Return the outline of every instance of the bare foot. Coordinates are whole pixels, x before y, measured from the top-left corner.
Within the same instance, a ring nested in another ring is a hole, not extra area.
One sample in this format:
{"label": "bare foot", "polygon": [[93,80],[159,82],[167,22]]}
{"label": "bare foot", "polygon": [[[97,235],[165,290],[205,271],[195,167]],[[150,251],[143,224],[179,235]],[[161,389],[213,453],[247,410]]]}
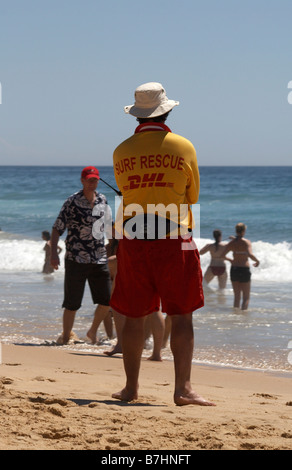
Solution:
{"label": "bare foot", "polygon": [[71,330],[69,337],[65,337],[63,332],[61,335],[60,335],[56,342],[57,345],[62,345],[73,344],[80,341],[77,335],[72,331]]}
{"label": "bare foot", "polygon": [[110,351],[106,351],[103,353],[109,356],[113,356],[113,355],[118,353],[122,353],[122,348],[120,344],[118,342],[115,347],[111,350]]}
{"label": "bare foot", "polygon": [[206,400],[195,392],[191,390],[191,392],[184,394],[177,394],[175,393],[174,397],[174,401],[176,405],[181,406],[193,404],[193,405],[206,406],[216,406],[215,403]]}
{"label": "bare foot", "polygon": [[162,360],[161,356],[155,355],[152,354],[149,358],[146,359],[150,361],[155,361],[162,362]]}
{"label": "bare foot", "polygon": [[112,398],[115,398],[119,400],[129,402],[135,400],[137,400],[138,396],[138,393],[136,392],[132,393],[125,388],[119,392],[112,394]]}
{"label": "bare foot", "polygon": [[96,335],[94,334],[89,330],[87,333],[87,335],[86,335],[89,340],[90,340],[91,344],[96,344]]}

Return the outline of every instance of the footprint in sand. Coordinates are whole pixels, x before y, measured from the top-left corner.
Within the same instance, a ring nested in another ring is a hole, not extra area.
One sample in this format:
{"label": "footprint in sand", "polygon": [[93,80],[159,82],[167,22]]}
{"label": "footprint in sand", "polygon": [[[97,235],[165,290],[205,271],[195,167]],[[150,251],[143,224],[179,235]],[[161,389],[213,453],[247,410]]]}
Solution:
{"label": "footprint in sand", "polygon": [[37,376],[31,380],[39,381],[43,381],[56,382],[56,380],[48,378],[41,376]]}
{"label": "footprint in sand", "polygon": [[277,396],[268,394],[266,393],[257,393],[253,394],[253,395],[260,398],[264,398],[277,400],[278,398]]}
{"label": "footprint in sand", "polygon": [[41,436],[45,439],[50,439],[54,440],[65,439],[70,438],[70,439],[78,437],[76,433],[71,431],[69,427],[56,428],[52,427],[47,430],[46,431],[41,433]]}
{"label": "footprint in sand", "polygon": [[34,403],[40,403],[48,405],[58,404],[62,406],[74,406],[68,400],[57,398],[51,398],[38,396],[36,397],[30,397],[29,400]]}
{"label": "footprint in sand", "polygon": [[7,377],[3,377],[1,378],[0,379],[0,383],[3,385],[8,385],[13,383],[14,382],[13,379]]}

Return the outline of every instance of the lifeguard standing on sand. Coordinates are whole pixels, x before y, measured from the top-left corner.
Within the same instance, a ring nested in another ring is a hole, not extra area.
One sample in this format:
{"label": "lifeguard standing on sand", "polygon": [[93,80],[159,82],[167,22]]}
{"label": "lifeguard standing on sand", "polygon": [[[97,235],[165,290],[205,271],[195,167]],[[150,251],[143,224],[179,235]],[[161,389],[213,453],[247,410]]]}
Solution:
{"label": "lifeguard standing on sand", "polygon": [[135,90],[135,105],[125,107],[125,112],[135,116],[139,124],[132,136],[118,146],[114,152],[113,160],[116,182],[123,196],[123,214],[122,221],[116,221],[116,229],[120,238],[117,256],[118,267],[114,291],[111,300],[112,308],[126,317],[122,338],[123,357],[126,376],[126,384],[124,388],[111,396],[124,401],[131,401],[138,398],[138,383],[140,364],[144,341],[144,321],[147,315],[159,310],[161,301],[162,310],[172,318],[171,345],[174,358],[175,376],[174,401],[178,405],[193,404],[207,406],[215,405],[197,394],[191,387],[191,369],[194,341],[192,318],[192,312],[204,305],[201,268],[199,254],[191,235],[191,231],[194,225],[190,205],[197,202],[199,195],[199,174],[195,150],[191,142],[180,136],[172,133],[165,123],[168,114],[179,102],[168,99],[161,83],[150,82],[142,85]]}

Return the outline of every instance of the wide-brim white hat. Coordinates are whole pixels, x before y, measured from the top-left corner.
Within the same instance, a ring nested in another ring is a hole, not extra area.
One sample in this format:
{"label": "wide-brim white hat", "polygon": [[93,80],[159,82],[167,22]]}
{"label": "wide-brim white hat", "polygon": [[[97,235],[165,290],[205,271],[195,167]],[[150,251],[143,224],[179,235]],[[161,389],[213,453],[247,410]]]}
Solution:
{"label": "wide-brim white hat", "polygon": [[125,113],[130,114],[138,118],[146,118],[157,117],[162,115],[168,112],[174,108],[174,107],[179,105],[179,101],[171,100],[167,99],[166,93],[163,87],[160,83],[154,82],[150,82],[140,85],[135,91],[135,105],[124,106]]}

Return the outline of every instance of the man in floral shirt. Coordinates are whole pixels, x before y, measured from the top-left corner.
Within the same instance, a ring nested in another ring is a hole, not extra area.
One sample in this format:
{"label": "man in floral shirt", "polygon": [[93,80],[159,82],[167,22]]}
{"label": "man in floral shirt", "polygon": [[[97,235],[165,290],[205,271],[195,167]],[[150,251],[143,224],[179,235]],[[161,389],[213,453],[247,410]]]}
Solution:
{"label": "man in floral shirt", "polygon": [[[83,189],[72,195],[66,200],[53,226],[51,240],[51,265],[57,270],[60,263],[57,251],[59,237],[67,230],[66,244],[65,265],[64,299],[62,307],[64,308],[63,319],[63,333],[59,342],[66,345],[73,334],[72,330],[76,312],[81,306],[86,280],[88,282],[94,304],[98,304],[95,313],[93,323],[87,334],[92,343],[96,342],[97,329],[108,313],[111,288],[110,272],[108,267],[104,233],[106,227],[111,228],[111,210],[104,195],[96,191],[99,179],[99,171],[94,167],[90,166],[83,169],[81,176],[81,181]],[[98,229],[94,227],[95,223]]]}

